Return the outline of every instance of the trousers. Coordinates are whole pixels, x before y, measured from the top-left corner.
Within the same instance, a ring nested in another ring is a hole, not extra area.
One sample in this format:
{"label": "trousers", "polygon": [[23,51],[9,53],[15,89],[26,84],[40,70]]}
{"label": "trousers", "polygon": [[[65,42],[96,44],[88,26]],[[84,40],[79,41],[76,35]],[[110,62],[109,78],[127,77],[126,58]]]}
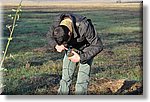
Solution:
{"label": "trousers", "polygon": [[77,79],[75,87],[75,94],[78,95],[85,95],[87,94],[89,81],[90,75],[91,66],[93,59],[93,58],[86,63],[85,64],[79,63],[81,62],[75,63],[69,60],[67,55],[65,54],[63,61],[62,77],[62,79],[60,81],[58,92],[59,95],[66,95],[70,94],[70,86],[72,82],[74,73],[76,68],[77,64],[79,64],[79,68],[78,72]]}

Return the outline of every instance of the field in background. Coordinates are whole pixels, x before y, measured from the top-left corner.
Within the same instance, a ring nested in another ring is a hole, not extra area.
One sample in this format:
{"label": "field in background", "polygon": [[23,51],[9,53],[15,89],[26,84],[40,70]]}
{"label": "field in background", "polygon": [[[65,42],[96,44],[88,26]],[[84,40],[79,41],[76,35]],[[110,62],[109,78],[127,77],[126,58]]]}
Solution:
{"label": "field in background", "polygon": [[[87,9],[85,10],[102,9],[100,10],[105,9],[118,9],[119,7],[120,11],[122,9],[131,10],[135,10],[140,9],[139,7],[141,6],[140,3],[109,3],[93,2],[58,2],[60,3],[56,2],[50,2],[42,3],[44,2],[40,3],[32,3],[31,1],[31,4],[28,0],[28,2],[25,2],[23,3],[23,7],[28,8],[43,8],[41,9],[45,8],[45,10],[47,9],[60,10],[60,11],[65,9],[66,10],[72,11],[73,9],[73,12],[75,8],[75,10],[79,9],[77,10],[83,10]],[[17,6],[17,4],[7,3],[9,4],[3,4],[3,5],[5,8],[6,9],[13,6]]]}
{"label": "field in background", "polygon": [[[49,51],[45,50],[43,46],[47,43],[46,38],[46,34],[56,15],[63,12],[70,12],[83,15],[91,19],[98,33],[102,40],[104,45],[104,49],[99,55],[95,57],[92,68],[91,77],[91,82],[89,90],[90,94],[123,94],[129,92],[126,90],[134,91],[137,89],[141,89],[140,91],[136,92],[136,94],[141,94],[142,81],[143,78],[142,75],[143,66],[142,41],[143,34],[142,29],[142,16],[141,12],[142,10],[141,5],[132,3],[130,4],[123,3],[123,4],[117,3],[119,4],[96,4],[92,6],[84,4],[85,5],[68,5],[60,4],[60,6],[51,4],[51,6],[45,4],[45,6],[25,5],[22,7],[23,11],[19,22],[14,34],[13,39],[11,43],[7,57],[4,63],[5,68],[8,70],[4,75],[4,82],[6,85],[3,94],[56,94],[56,93],[61,75],[61,73],[63,54]],[[6,24],[10,23],[10,19],[8,19],[7,15],[11,14],[12,7],[5,6],[4,9],[3,32],[4,34],[2,39],[0,40],[4,41],[4,46],[7,39],[8,33],[9,33],[5,27]],[[131,82],[134,86],[133,88],[119,91],[125,82]],[[113,83],[119,84],[116,89],[118,91],[114,91],[113,84],[109,84],[112,82]],[[74,86],[72,86],[72,90],[74,90]],[[135,85],[136,81],[139,84]]]}

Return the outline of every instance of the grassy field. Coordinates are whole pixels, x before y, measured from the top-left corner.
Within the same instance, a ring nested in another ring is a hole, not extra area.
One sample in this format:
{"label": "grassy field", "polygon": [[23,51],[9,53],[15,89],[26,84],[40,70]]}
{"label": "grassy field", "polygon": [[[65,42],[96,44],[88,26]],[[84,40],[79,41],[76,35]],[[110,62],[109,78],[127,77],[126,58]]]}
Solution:
{"label": "grassy field", "polygon": [[[55,94],[58,87],[59,82],[61,75],[62,64],[63,54],[49,51],[45,51],[43,47],[47,44],[46,38],[46,34],[54,19],[56,15],[63,12],[63,13],[68,11],[74,13],[83,15],[91,19],[97,31],[103,42],[104,46],[104,50],[100,54],[96,56],[93,63],[91,75],[91,79],[95,79],[101,78],[106,79],[112,79],[116,80],[121,79],[125,80],[132,81],[142,82],[143,78],[142,75],[143,71],[143,64],[142,39],[143,35],[142,28],[142,20],[141,5],[137,4],[120,4],[110,6],[110,5],[103,5],[95,7],[89,8],[85,6],[79,6],[69,9],[69,6],[65,8],[64,7],[60,8],[48,6],[44,7],[27,6],[23,6],[23,11],[17,27],[14,32],[13,39],[10,45],[8,53],[5,61],[4,66],[7,70],[4,74],[4,83],[6,86],[4,89],[3,94]],[[5,27],[5,25],[11,23],[11,19],[8,19],[8,15],[12,13],[11,9],[15,7],[4,7],[3,15],[4,13],[3,31],[4,35],[1,39],[4,43],[4,48],[6,43],[9,32]],[[97,92],[97,94],[109,94],[111,93]],[[95,81],[91,80],[91,83]]]}

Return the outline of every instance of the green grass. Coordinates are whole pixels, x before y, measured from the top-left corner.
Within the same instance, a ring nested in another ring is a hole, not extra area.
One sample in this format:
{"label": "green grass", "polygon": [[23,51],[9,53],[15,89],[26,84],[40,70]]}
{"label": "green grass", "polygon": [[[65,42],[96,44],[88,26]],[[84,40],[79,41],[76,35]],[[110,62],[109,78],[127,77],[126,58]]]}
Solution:
{"label": "green grass", "polygon": [[[33,50],[36,48],[43,47],[47,43],[46,38],[46,34],[53,21],[54,17],[61,12],[57,11],[55,11],[52,9],[44,11],[46,9],[33,9],[35,10],[29,9],[24,9],[19,22],[18,21],[18,26],[15,30],[13,40],[10,45],[6,60],[5,59],[4,66],[8,71],[4,74],[4,82],[6,85],[3,94],[51,94],[49,90],[50,90],[51,83],[50,75],[56,75],[57,77],[61,75],[61,71],[62,65],[63,54],[58,53],[54,52],[34,52]],[[99,54],[95,57],[92,68],[91,76],[99,78],[124,79],[131,80],[142,81],[142,69],[143,71],[142,62],[143,62],[142,57],[143,57],[142,52],[142,35],[143,37],[141,25],[142,23],[139,9],[129,10],[119,10],[107,9],[103,10],[85,10],[73,11],[77,14],[80,14],[86,16],[91,19],[98,33],[101,38],[104,45],[104,50]],[[7,9],[8,10],[4,10],[4,26],[10,22],[7,18],[7,14],[11,14],[11,11]],[[8,35],[8,32],[6,28],[3,28],[4,34],[2,39],[5,46],[6,39]],[[56,82],[56,86],[59,84]],[[62,11],[63,12],[67,11]]]}

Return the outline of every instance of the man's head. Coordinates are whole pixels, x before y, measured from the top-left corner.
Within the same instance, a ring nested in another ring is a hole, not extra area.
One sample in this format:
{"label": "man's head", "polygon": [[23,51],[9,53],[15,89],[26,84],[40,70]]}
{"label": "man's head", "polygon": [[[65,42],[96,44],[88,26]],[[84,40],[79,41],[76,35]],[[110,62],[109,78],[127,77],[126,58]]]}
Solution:
{"label": "man's head", "polygon": [[70,30],[68,29],[69,28],[63,25],[60,25],[54,29],[53,35],[58,45],[65,44],[69,41],[71,37],[70,34]]}

